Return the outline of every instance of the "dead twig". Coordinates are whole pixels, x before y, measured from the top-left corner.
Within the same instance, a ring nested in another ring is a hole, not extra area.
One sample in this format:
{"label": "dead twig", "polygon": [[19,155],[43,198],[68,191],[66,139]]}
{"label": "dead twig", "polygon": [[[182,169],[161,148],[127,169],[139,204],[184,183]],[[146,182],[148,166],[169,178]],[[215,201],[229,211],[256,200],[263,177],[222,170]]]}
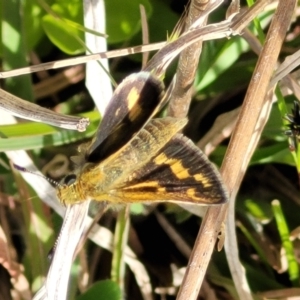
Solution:
{"label": "dead twig", "polygon": [[11,94],[1,89],[0,90],[0,109],[6,110],[13,115],[19,117],[26,119],[44,123],[62,128],[73,130],[77,130],[81,132],[86,130],[86,129],[89,124],[89,119],[74,116],[62,115],[25,100]]}
{"label": "dead twig", "polygon": [[[191,100],[193,89],[193,84],[195,77],[196,71],[198,67],[199,57],[201,53],[202,49],[202,42],[201,40],[198,42],[193,44],[181,52],[179,60],[176,75],[176,80],[174,90],[173,89],[171,100],[168,107],[168,115],[174,117],[181,118],[186,116],[188,112]],[[186,25],[186,31],[203,13],[208,3],[208,1],[199,0],[191,1],[187,18]],[[201,27],[206,24],[208,18],[201,18],[203,23],[198,26]]]}

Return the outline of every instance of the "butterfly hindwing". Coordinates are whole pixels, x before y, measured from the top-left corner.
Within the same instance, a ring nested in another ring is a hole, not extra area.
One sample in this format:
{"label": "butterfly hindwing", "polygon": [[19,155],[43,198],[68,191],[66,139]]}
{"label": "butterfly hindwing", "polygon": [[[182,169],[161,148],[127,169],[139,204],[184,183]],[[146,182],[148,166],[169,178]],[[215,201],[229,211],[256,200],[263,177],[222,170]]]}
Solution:
{"label": "butterfly hindwing", "polygon": [[141,72],[129,76],[117,87],[102,120],[97,133],[87,151],[86,158],[87,162],[98,162],[102,161],[117,151],[132,139],[147,122],[156,112],[163,98],[163,92],[164,90],[162,82],[147,72]]}
{"label": "butterfly hindwing", "polygon": [[136,202],[159,201],[191,202],[203,204],[218,204],[226,202],[227,196],[219,175],[217,171],[200,150],[188,139],[180,134],[176,134],[167,144],[142,167],[136,170],[120,185],[110,192],[111,197],[117,199],[121,202]]}

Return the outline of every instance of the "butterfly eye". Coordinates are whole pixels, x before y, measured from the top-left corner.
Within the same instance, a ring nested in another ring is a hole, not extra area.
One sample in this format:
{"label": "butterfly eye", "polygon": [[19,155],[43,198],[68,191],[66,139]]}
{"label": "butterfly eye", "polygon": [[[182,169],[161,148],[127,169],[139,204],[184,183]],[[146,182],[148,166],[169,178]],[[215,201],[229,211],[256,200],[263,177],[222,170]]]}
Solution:
{"label": "butterfly eye", "polygon": [[69,186],[69,185],[73,184],[76,180],[77,176],[74,174],[70,174],[66,176],[63,181],[64,184]]}

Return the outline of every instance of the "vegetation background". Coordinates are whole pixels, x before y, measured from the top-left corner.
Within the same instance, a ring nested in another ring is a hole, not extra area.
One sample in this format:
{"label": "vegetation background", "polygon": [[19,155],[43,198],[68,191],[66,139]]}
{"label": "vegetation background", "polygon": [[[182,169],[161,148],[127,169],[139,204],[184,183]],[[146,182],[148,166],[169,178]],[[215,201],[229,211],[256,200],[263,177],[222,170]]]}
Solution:
{"label": "vegetation background", "polygon": [[[90,118],[91,124],[85,133],[72,132],[43,124],[21,120],[11,125],[1,125],[0,130],[0,299],[31,299],[42,283],[50,263],[46,256],[53,246],[62,222],[60,216],[37,196],[34,186],[29,186],[12,167],[5,151],[26,150],[39,169],[47,176],[58,181],[72,168],[68,158],[75,154],[78,145],[93,136],[101,119],[85,86],[85,65],[79,65],[66,68],[8,78],[2,81],[2,88],[19,97],[64,114],[79,114]],[[299,207],[300,203],[299,184],[300,152],[296,144],[294,151],[290,150],[292,143],[284,134],[290,124],[283,118],[287,112],[291,114],[295,101],[300,101],[295,92],[287,89],[284,82],[278,87],[270,115],[237,196],[235,215],[240,260],[245,269],[252,296],[256,299],[288,299],[293,296],[300,297],[299,250]],[[257,61],[257,56],[243,36],[204,42],[195,80],[186,135],[208,153],[211,161],[220,167],[225,154],[234,122],[244,97]],[[2,0],[0,8],[1,44],[0,52],[3,71],[58,60],[85,53],[82,1],[52,1],[34,0],[22,1]],[[128,244],[147,271],[152,289],[151,299],[175,299],[202,219],[174,205],[162,204],[157,206],[146,207],[139,205],[132,205],[128,235]],[[139,5],[144,5],[147,15],[150,42],[154,43],[167,40],[188,4],[186,1],[152,0],[110,0],[105,2],[106,8],[107,40],[109,51],[142,44],[142,38]],[[75,260],[71,275],[69,299],[145,299],[140,282],[136,277],[139,273],[134,273],[127,267],[120,281],[113,277],[112,253],[88,241]],[[198,299],[239,299],[229,270],[224,252],[214,252]],[[109,61],[111,77],[117,82],[141,69],[142,54],[114,58]],[[280,54],[280,62],[299,49],[299,8],[297,8]],[[274,5],[260,14],[255,24],[251,23],[248,27],[257,37],[257,28],[261,29],[259,36],[261,42],[276,8]],[[111,210],[101,218],[100,224],[114,233],[117,214],[116,210]],[[209,16],[209,24],[224,21],[228,3],[226,2]],[[175,61],[168,69],[165,80],[167,86],[177,69]],[[211,136],[220,138],[213,150],[209,150]],[[298,85],[299,73],[296,69],[293,76]],[[5,123],[6,117],[1,110],[1,122]],[[223,128],[229,128],[228,136],[223,132]],[[242,6],[252,5],[242,2]]]}

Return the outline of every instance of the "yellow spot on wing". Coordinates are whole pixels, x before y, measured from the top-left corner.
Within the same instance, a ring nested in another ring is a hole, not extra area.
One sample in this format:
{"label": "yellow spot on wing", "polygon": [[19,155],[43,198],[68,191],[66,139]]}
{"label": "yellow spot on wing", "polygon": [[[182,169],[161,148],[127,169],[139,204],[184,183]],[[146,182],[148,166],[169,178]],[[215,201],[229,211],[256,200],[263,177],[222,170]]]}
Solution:
{"label": "yellow spot on wing", "polygon": [[154,160],[154,163],[158,165],[160,165],[168,162],[165,162],[168,160],[167,156],[163,153],[161,153],[161,154],[157,156]]}
{"label": "yellow spot on wing", "polygon": [[198,198],[195,196],[195,189],[194,188],[189,188],[191,189],[187,189],[186,193],[187,195],[188,196],[192,198],[196,198],[194,197]]}
{"label": "yellow spot on wing", "polygon": [[127,103],[129,112],[136,104],[137,100],[138,100],[140,95],[138,91],[134,86],[130,91],[127,97]]}
{"label": "yellow spot on wing", "polygon": [[196,174],[192,177],[194,177],[196,181],[200,181],[204,186],[204,187],[208,187],[212,185],[208,182],[209,177],[204,176],[200,173]]}
{"label": "yellow spot on wing", "polygon": [[209,178],[205,176],[200,173],[193,175],[190,174],[188,169],[183,166],[181,160],[174,158],[169,158],[163,153],[159,154],[154,160],[154,163],[158,165],[165,164],[167,164],[170,168],[173,173],[178,179],[182,179],[193,178],[197,181],[202,183],[201,184],[205,187],[210,187],[211,185],[209,182]]}
{"label": "yellow spot on wing", "polygon": [[[128,186],[129,189],[141,189],[147,187],[153,187],[157,188],[160,187],[159,182],[155,181],[150,181],[146,182],[142,182],[134,185]],[[126,188],[127,187],[123,188],[126,189]]]}

